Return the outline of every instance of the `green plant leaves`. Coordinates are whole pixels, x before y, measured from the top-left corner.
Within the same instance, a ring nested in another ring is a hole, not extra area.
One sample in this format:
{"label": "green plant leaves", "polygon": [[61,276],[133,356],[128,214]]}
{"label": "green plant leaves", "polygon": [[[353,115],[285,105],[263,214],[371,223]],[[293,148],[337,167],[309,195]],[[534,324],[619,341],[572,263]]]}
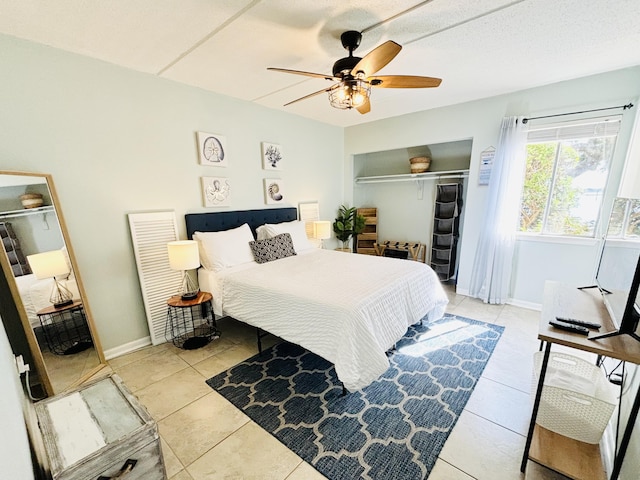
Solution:
{"label": "green plant leaves", "polygon": [[351,237],[364,231],[366,219],[363,215],[358,215],[356,207],[346,207],[345,205],[341,205],[338,211],[338,215],[333,224],[333,230],[336,235],[337,239],[344,243],[348,242]]}

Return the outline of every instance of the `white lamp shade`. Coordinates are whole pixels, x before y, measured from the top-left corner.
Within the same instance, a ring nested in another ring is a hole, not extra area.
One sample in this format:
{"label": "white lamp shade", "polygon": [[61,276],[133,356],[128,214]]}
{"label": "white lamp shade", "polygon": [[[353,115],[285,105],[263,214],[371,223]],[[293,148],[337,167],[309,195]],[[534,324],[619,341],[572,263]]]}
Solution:
{"label": "white lamp shade", "polygon": [[190,240],[186,240],[182,241],[176,241],[167,243],[170,269],[184,271],[198,268],[200,264],[198,245],[196,241]]}
{"label": "white lamp shade", "polygon": [[71,273],[64,254],[61,250],[55,250],[27,256],[28,262],[36,278],[41,279],[51,278],[60,275],[65,275]]}
{"label": "white lamp shade", "polygon": [[319,239],[327,239],[331,237],[331,221],[313,221],[314,229],[314,238]]}

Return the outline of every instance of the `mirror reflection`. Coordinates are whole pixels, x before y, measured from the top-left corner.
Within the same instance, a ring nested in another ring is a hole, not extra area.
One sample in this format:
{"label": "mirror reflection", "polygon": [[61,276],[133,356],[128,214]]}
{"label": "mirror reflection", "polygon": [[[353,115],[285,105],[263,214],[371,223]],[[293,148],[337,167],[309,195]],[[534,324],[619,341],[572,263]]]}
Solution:
{"label": "mirror reflection", "polygon": [[21,303],[27,318],[22,318],[23,327],[32,345],[37,345],[37,351],[31,354],[41,356],[45,372],[38,372],[48,378],[49,394],[59,393],[75,385],[99,369],[105,361],[92,328],[92,322],[87,315],[88,308],[82,295],[81,283],[73,263],[67,236],[59,216],[52,179],[48,176],[13,174],[9,172],[0,172],[0,234],[6,259],[10,265],[13,277],[7,280],[14,283],[19,297],[14,300]]}

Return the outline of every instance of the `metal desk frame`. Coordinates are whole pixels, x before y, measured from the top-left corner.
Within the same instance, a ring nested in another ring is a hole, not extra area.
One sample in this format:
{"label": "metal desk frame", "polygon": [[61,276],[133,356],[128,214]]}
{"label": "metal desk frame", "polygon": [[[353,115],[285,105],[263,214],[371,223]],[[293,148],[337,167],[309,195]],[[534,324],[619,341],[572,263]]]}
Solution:
{"label": "metal desk frame", "polygon": [[[580,290],[576,287],[556,282],[546,282],[545,287],[544,298],[538,338],[546,344],[529,427],[521,465],[521,472],[525,471],[528,460],[535,427],[538,410],[552,343],[556,344],[640,365],[640,342],[627,335],[596,340],[590,340],[582,335],[556,329],[549,325],[548,321],[558,316],[571,317],[601,323],[603,332],[614,329],[599,292],[592,290]],[[633,430],[640,408],[640,387],[636,393],[618,451],[615,452],[613,468],[609,480],[617,480],[620,473]],[[545,465],[552,469],[553,466]]]}

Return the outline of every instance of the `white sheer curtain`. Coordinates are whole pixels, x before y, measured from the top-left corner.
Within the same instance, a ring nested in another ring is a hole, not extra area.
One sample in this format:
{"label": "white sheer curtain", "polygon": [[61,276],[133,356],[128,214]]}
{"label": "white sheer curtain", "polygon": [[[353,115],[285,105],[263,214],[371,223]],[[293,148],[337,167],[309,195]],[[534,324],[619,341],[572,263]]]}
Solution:
{"label": "white sheer curtain", "polygon": [[524,176],[526,135],[526,125],[522,123],[523,117],[512,117],[503,118],[489,183],[486,212],[478,243],[471,277],[469,295],[481,299],[486,303],[497,304],[504,304],[509,298],[516,229],[518,224],[520,199]]}

